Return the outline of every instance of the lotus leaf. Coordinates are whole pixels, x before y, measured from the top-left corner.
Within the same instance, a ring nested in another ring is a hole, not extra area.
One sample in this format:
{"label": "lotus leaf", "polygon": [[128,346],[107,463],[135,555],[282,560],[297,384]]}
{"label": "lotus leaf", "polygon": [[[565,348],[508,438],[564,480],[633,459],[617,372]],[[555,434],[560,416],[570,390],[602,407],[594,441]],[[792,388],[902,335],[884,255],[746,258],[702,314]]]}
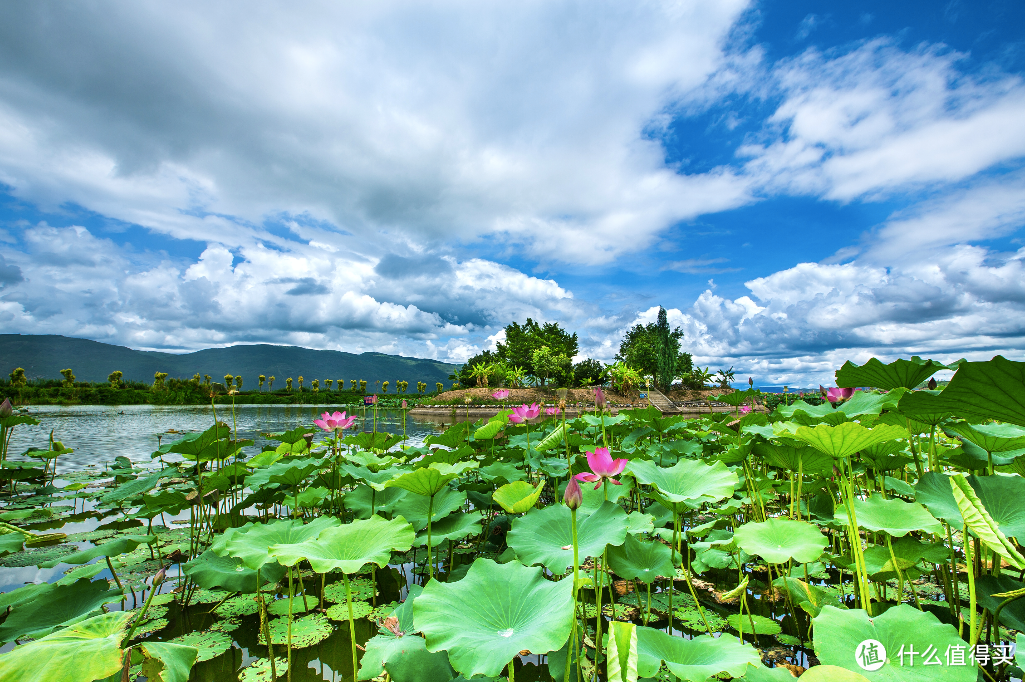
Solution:
{"label": "lotus leaf", "polygon": [[646,534],[654,532],[655,517],[649,514],[636,511],[627,514],[627,525],[628,533],[633,534]]}
{"label": "lotus leaf", "polygon": [[992,419],[1025,427],[1025,362],[1010,361],[998,355],[989,361],[981,362],[961,362],[949,384],[933,402],[949,413],[972,419],[985,420]]}
{"label": "lotus leaf", "polygon": [[188,682],[191,670],[198,658],[198,650],[193,647],[164,642],[144,642],[139,647],[146,658],[142,665],[142,672],[147,678],[147,682]]}
{"label": "lotus leaf", "polygon": [[366,645],[366,651],[360,662],[360,669],[356,680],[370,680],[381,676],[386,671],[393,682],[450,682],[456,677],[456,673],[449,664],[448,657],[444,651],[432,653],[427,650],[424,638],[407,634],[399,638],[388,631],[370,639]]}
{"label": "lotus leaf", "polygon": [[351,476],[355,479],[363,482],[378,492],[385,490],[385,484],[393,478],[403,470],[398,471],[394,468],[386,468],[382,470],[376,470],[359,466],[354,464],[344,463],[338,467],[343,471]]}
{"label": "lotus leaf", "polygon": [[57,626],[82,620],[100,609],[103,604],[119,601],[124,597],[121,589],[111,590],[107,582],[82,579],[68,585],[59,586],[35,593],[31,598],[18,604],[0,627],[0,641],[8,642],[25,635],[44,635]]}
{"label": "lotus leaf", "polygon": [[752,630],[752,621],[755,634],[772,636],[778,634],[782,631],[782,626],[775,620],[763,616],[746,614],[741,615],[740,613],[731,615],[726,618],[727,622],[732,629],[746,634],[750,634]]}
{"label": "lotus leaf", "polygon": [[151,544],[156,540],[156,536],[152,535],[137,536],[133,535],[128,535],[88,549],[79,551],[56,560],[40,564],[41,568],[51,568],[60,563],[77,564],[84,564],[98,557],[114,557],[132,551],[141,544]]}
{"label": "lotus leaf", "polygon": [[[976,586],[979,604],[994,614],[1004,599],[991,595],[1007,593],[1025,588],[1024,584],[1007,575],[994,576],[987,574],[983,574],[976,579]],[[1002,625],[1025,633],[1025,598],[1018,598],[1006,604],[999,614]]]}
{"label": "lotus leaf", "polygon": [[[319,601],[318,597],[308,594],[304,596],[300,594],[294,594],[292,600],[291,611],[293,615],[309,611],[314,610],[318,607]],[[287,616],[289,612],[289,600],[286,596],[270,603],[267,608],[267,613],[273,616]]]}
{"label": "lotus leaf", "polygon": [[[348,622],[349,617],[349,608],[347,603],[339,603],[331,606],[326,609],[325,614],[331,620]],[[352,611],[352,616],[354,620],[368,616],[373,609],[370,603],[363,601],[354,601],[351,603]]]}
{"label": "lotus leaf", "polygon": [[[573,544],[571,511],[564,505],[559,504],[536,510],[514,520],[506,541],[522,562],[528,565],[540,563],[555,574],[563,574],[573,563]],[[577,535],[579,560],[583,561],[587,557],[600,556],[608,545],[616,546],[623,544],[627,535],[626,511],[612,502],[605,502],[597,511],[585,516],[577,513]]]}
{"label": "lotus leaf", "polygon": [[504,462],[496,462],[480,469],[479,472],[482,478],[489,481],[500,479],[510,482],[521,480],[526,476],[525,472],[521,469],[510,463]]}
{"label": "lotus leaf", "polygon": [[910,392],[901,397],[898,406],[899,413],[906,419],[912,420],[912,428],[919,433],[928,432],[932,427],[941,423],[950,417],[952,413],[947,408],[940,394],[922,390]]}
{"label": "lotus leaf", "polygon": [[[252,593],[257,592],[256,571],[245,566],[241,559],[228,556],[218,556],[213,549],[209,549],[198,557],[183,565],[182,571],[189,576],[201,587],[209,589],[222,588],[231,592]],[[275,582],[284,575],[284,568],[277,564],[268,564],[261,569],[260,578],[265,582]]]}
{"label": "lotus leaf", "polygon": [[540,496],[546,481],[542,481],[535,487],[524,481],[515,481],[499,487],[493,494],[493,498],[508,514],[519,514],[524,513],[533,508]]}
{"label": "lotus leaf", "polygon": [[[481,523],[482,517],[479,510],[467,513],[452,514],[439,521],[432,522],[431,537],[432,547],[446,540],[451,541],[461,540],[469,535],[478,535],[481,531]],[[418,547],[425,546],[428,539],[427,531],[421,531],[417,536],[413,544]]]}
{"label": "lotus leaf", "polygon": [[[968,481],[986,510],[997,524],[1004,535],[1021,539],[1025,538],[1025,509],[1020,501],[1025,497],[1025,480],[1015,476],[968,476]],[[965,524],[953,494],[948,475],[938,472],[926,472],[916,484],[916,500],[924,504],[935,517],[943,520],[957,529]]]}
{"label": "lotus leaf", "polygon": [[296,544],[317,536],[326,529],[340,524],[336,518],[321,516],[304,525],[301,520],[279,520],[264,524],[246,524],[225,543],[224,551],[235,557],[240,558],[246,567],[255,570],[275,561],[268,548],[275,545]]}
{"label": "lotus leaf", "polygon": [[[915,661],[916,665],[910,666],[906,657],[902,666],[899,654],[903,646],[922,653],[930,646],[942,656],[949,646],[965,646],[953,626],[941,623],[933,614],[903,604],[891,608],[878,616],[869,618],[864,610],[843,610],[824,605],[819,616],[814,619],[813,642],[816,654],[822,663],[861,673],[858,657],[861,643],[870,639],[878,640],[886,649],[886,662],[881,668],[866,675],[869,679],[899,682],[930,681],[936,679],[935,667],[922,665],[922,660]],[[978,670],[971,666],[943,666],[943,680],[950,682],[975,682]]]}
{"label": "lotus leaf", "polygon": [[527,568],[517,563],[499,564],[487,559],[476,559],[462,580],[450,584],[431,581],[413,603],[414,622],[425,635],[428,652],[447,651],[452,668],[468,677],[479,674],[495,676],[522,650],[543,654],[561,648],[569,636],[572,619],[572,580],[553,582],[544,579],[539,568]]}
{"label": "lotus leaf", "polygon": [[395,504],[393,509],[394,513],[402,515],[413,527],[417,531],[423,530],[427,527],[429,510],[430,512],[432,525],[438,522],[463,506],[467,498],[467,493],[445,485],[433,498],[433,504],[430,496],[423,495],[407,492],[402,499]]}
{"label": "lotus leaf", "polygon": [[805,475],[812,474],[824,474],[831,471],[834,460],[808,445],[794,445],[774,442],[772,443],[758,443],[753,446],[753,452],[764,457],[769,464],[793,472],[803,471]]}
{"label": "lotus leaf", "polygon": [[939,371],[952,368],[936,361],[923,359],[914,355],[910,360],[898,359],[888,364],[884,364],[876,358],[872,358],[864,364],[860,366],[848,361],[835,373],[837,386],[850,388],[861,387],[873,387],[885,390],[900,388],[913,389]]}
{"label": "lotus leaf", "polygon": [[346,493],[343,501],[345,509],[354,512],[358,518],[366,519],[377,513],[388,514],[393,512],[397,504],[410,493],[399,488],[389,488],[378,491],[369,485],[358,485],[352,490]]}
{"label": "lotus leaf", "polygon": [[390,560],[392,551],[406,551],[411,547],[414,539],[413,528],[400,515],[389,522],[378,516],[374,516],[367,520],[357,520],[342,526],[329,527],[315,538],[297,543],[272,545],[270,553],[281,563],[291,567],[303,559],[307,559],[315,572],[324,573],[337,569],[349,574],[358,573],[367,563],[374,563],[383,568]]}
{"label": "lotus leaf", "polygon": [[949,426],[948,433],[952,432],[957,434],[987,452],[1000,452],[1025,448],[1025,429],[1009,424],[976,424],[961,423]]}
{"label": "lotus leaf", "polygon": [[833,595],[820,587],[812,585],[794,577],[785,577],[773,580],[773,586],[778,588],[784,586],[796,604],[813,617],[818,616],[822,608],[827,605],[843,609],[847,608]]}
{"label": "lotus leaf", "polygon": [[213,631],[194,631],[167,641],[172,644],[195,648],[198,653],[196,663],[210,660],[228,651],[232,646],[232,637],[226,633]]}
{"label": "lotus leaf", "polygon": [[638,678],[637,663],[638,665],[637,634],[636,626],[632,623],[612,622],[608,635],[607,664],[607,678],[609,682],[636,682]]}
{"label": "lotus leaf", "polygon": [[[373,581],[369,579],[354,579],[350,581],[350,587],[351,597],[354,602],[358,600],[364,601],[372,599],[377,593],[376,587]],[[326,586],[324,593],[325,602],[334,603],[344,603],[346,599],[346,591],[344,582],[336,582]]]}
{"label": "lotus leaf", "polygon": [[231,618],[255,615],[259,610],[259,605],[255,598],[251,596],[237,596],[228,599],[214,609],[213,613],[218,616],[226,618]]}
{"label": "lotus leaf", "polygon": [[921,542],[910,537],[903,537],[891,543],[894,557],[891,557],[890,549],[883,545],[874,545],[863,551],[867,570],[870,575],[881,574],[890,574],[881,577],[888,579],[895,577],[893,558],[897,559],[896,567],[902,571],[912,567],[924,560],[934,564],[943,564],[949,557],[949,550],[941,543],[930,544]]}
{"label": "lotus leaf", "polygon": [[250,665],[243,670],[239,676],[239,682],[275,682],[271,671],[276,671],[278,678],[286,675],[288,668],[288,661],[284,658],[275,658],[273,668],[270,659],[262,658],[257,658]]}
{"label": "lotus leaf", "polygon": [[856,422],[847,422],[836,426],[820,425],[813,427],[802,426],[796,429],[793,436],[827,455],[836,458],[845,458],[859,451],[883,442],[907,437],[907,432],[898,426],[884,425],[869,429]]}
{"label": "lotus leaf", "polygon": [[8,653],[0,655],[0,678],[7,682],[65,682],[69,680],[81,680],[87,682],[105,678],[121,670],[122,656],[121,643],[132,615],[123,611],[98,615],[35,641],[17,647]]}
{"label": "lotus leaf", "polygon": [[[885,499],[878,495],[872,495],[867,500],[855,499],[854,507],[858,525],[870,531],[887,533],[893,537],[902,537],[913,531],[924,531],[932,533],[942,533],[942,526],[922,504],[906,502],[895,498]],[[834,518],[845,525],[848,521],[848,514],[845,507],[839,507]]]}
{"label": "lotus leaf", "polygon": [[1025,559],[1001,531],[963,474],[957,474],[950,477],[950,482],[954,496],[966,526],[974,534],[988,547],[1008,561],[1010,565],[1019,570],[1025,569]]}
{"label": "lotus leaf", "polygon": [[675,567],[672,560],[672,550],[662,543],[648,540],[641,540],[628,533],[622,545],[609,548],[607,556],[610,568],[620,577],[629,580],[637,579],[649,584],[659,577],[675,576]]}
{"label": "lotus leaf", "polygon": [[436,463],[425,468],[417,469],[412,472],[403,474],[387,482],[385,487],[397,487],[419,495],[429,496],[434,495],[441,491],[449,481],[457,478],[467,470],[478,466],[478,462],[462,462],[451,466],[441,463]]}
{"label": "lotus leaf", "polygon": [[[291,647],[296,648],[305,648],[316,645],[329,637],[333,631],[333,627],[327,617],[320,613],[312,613],[293,620],[291,630]],[[271,619],[268,626],[272,643],[276,645],[288,645],[288,616]],[[262,632],[257,634],[259,643],[265,645],[266,641]]]}
{"label": "lotus leaf", "polygon": [[760,556],[769,563],[783,563],[791,559],[805,564],[819,558],[828,543],[827,539],[816,526],[806,522],[779,518],[771,518],[764,522],[749,522],[738,528],[733,536],[739,547],[750,554]]}
{"label": "lotus leaf", "polygon": [[682,460],[672,467],[663,468],[651,461],[641,460],[633,460],[627,466],[627,471],[636,477],[639,482],[656,486],[663,498],[672,503],[700,500],[704,502],[714,502],[731,496],[739,480],[736,474],[728,470],[721,461],[709,466],[697,460]]}
{"label": "lotus leaf", "polygon": [[760,666],[761,662],[757,650],[729,635],[723,635],[716,638],[704,635],[688,639],[671,635],[649,627],[639,626],[637,630],[638,640],[638,674],[642,677],[654,677],[663,661],[674,675],[689,682],[701,682],[725,672],[733,677],[740,677],[746,674],[749,665]]}
{"label": "lotus leaf", "polygon": [[270,484],[276,484],[288,486],[294,486],[299,485],[307,479],[312,473],[325,465],[321,460],[312,458],[282,460],[272,465],[258,470],[246,478],[246,486],[254,491],[263,486]]}
{"label": "lotus leaf", "polygon": [[806,679],[802,682],[868,682],[868,678],[857,672],[831,665],[823,665],[821,664],[808,669],[801,677]]}

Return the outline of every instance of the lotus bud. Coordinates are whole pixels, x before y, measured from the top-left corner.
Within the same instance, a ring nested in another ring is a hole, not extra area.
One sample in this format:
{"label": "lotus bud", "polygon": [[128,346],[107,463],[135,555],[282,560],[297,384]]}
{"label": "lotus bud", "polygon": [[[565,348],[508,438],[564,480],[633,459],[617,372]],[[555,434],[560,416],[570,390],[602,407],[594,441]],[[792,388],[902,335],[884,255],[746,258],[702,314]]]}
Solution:
{"label": "lotus bud", "polygon": [[312,445],[312,441],[315,434],[313,433],[303,433],[303,437],[309,449]]}
{"label": "lotus bud", "polygon": [[407,409],[408,408],[408,404],[406,400],[402,400],[401,404],[401,408],[403,409]]}
{"label": "lotus bud", "polygon": [[598,409],[604,409],[606,405],[605,395],[600,387],[595,389],[595,397],[596,405]]}
{"label": "lotus bud", "polygon": [[471,404],[472,402],[472,398],[469,396],[468,396],[464,399],[464,403],[467,405]]}
{"label": "lotus bud", "polygon": [[749,377],[749,387],[752,388],[753,388],[753,377]]}
{"label": "lotus bud", "polygon": [[565,504],[572,510],[578,509],[582,503],[582,492],[580,487],[575,478],[571,478],[565,489],[564,498]]}
{"label": "lotus bud", "polygon": [[5,399],[1,405],[0,403],[0,418],[4,418],[9,417],[13,414],[13,410],[12,405],[9,399]]}
{"label": "lotus bud", "polygon": [[152,585],[155,587],[161,584],[164,580],[166,576],[166,570],[163,566],[155,575],[152,581]]}
{"label": "lotus bud", "polygon": [[928,383],[928,389],[931,390],[936,390],[937,386],[937,382],[936,382],[935,378],[930,378],[929,382]]}
{"label": "lotus bud", "polygon": [[823,387],[820,383],[819,389],[820,393],[823,397],[827,396],[827,391],[824,386]]}

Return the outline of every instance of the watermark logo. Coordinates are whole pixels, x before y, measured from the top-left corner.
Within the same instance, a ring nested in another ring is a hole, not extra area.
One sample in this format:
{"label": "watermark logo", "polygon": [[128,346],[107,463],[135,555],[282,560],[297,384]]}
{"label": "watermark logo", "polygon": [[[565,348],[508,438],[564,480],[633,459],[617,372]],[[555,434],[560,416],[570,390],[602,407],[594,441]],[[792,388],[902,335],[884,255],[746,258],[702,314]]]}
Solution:
{"label": "watermark logo", "polygon": [[866,639],[859,644],[855,653],[855,657],[858,664],[861,668],[867,671],[875,671],[881,668],[886,662],[886,650],[883,644],[877,640],[871,639]]}

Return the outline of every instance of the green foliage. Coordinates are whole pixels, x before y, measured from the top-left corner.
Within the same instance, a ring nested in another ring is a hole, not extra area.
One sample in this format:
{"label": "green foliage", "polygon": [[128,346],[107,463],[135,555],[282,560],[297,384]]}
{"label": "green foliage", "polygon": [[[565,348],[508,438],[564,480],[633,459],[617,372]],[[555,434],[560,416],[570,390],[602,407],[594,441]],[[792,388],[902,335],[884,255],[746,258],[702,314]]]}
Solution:
{"label": "green foliage", "polygon": [[640,372],[644,376],[656,377],[656,384],[661,388],[667,390],[677,377],[690,374],[692,367],[692,360],[690,354],[680,351],[680,347],[684,332],[679,327],[670,330],[666,317],[664,308],[660,308],[658,321],[644,325],[638,324],[626,332],[615,359]]}
{"label": "green foliage", "polygon": [[528,318],[523,325],[514,322],[505,327],[506,337],[505,342],[497,344],[497,355],[509,365],[522,368],[528,375],[538,378],[544,377],[553,379],[558,385],[569,385],[571,377],[569,364],[561,364],[553,371],[552,366],[537,367],[534,363],[535,352],[547,345],[548,353],[540,357],[546,360],[563,356],[568,359],[572,358],[578,353],[578,339],[575,333],[569,334],[556,323],[552,322],[540,324]]}

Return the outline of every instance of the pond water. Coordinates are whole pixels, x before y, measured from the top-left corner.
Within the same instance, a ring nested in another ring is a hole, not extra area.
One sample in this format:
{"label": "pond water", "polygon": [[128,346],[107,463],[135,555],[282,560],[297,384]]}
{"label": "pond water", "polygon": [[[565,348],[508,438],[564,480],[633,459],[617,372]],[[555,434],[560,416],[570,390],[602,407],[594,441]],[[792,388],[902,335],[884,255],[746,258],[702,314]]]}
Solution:
{"label": "pond water", "polygon": [[[111,464],[116,456],[126,456],[136,465],[149,466],[151,454],[160,444],[175,440],[188,433],[206,430],[214,423],[212,406],[140,406],[32,406],[27,412],[41,423],[37,426],[20,425],[14,431],[9,451],[13,460],[24,460],[19,454],[31,447],[47,448],[49,434],[76,452],[57,460],[57,472],[61,473]],[[358,416],[357,430],[372,431],[375,422],[372,410],[342,405],[236,405],[233,413],[230,406],[217,406],[217,419],[235,427],[239,438],[255,440],[254,445],[244,449],[247,456],[255,455],[268,442],[261,434],[287,431],[304,425],[317,434],[315,440],[319,441],[324,435],[312,422],[325,411],[347,411]],[[408,445],[419,446],[428,435],[440,431],[435,423],[417,421],[407,416],[405,423]],[[377,431],[403,434],[402,411],[379,409],[376,420]],[[168,456],[170,462],[176,457]]]}

